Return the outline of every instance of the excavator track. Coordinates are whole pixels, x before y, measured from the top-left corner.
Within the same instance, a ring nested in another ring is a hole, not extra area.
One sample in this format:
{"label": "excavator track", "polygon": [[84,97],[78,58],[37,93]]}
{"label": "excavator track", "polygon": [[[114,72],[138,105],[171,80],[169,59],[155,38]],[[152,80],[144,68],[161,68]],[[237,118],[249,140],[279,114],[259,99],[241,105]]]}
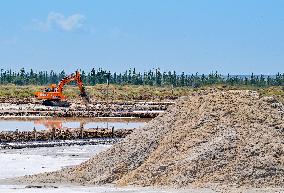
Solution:
{"label": "excavator track", "polygon": [[65,107],[70,107],[71,104],[69,102],[65,101],[59,101],[45,100],[42,104],[46,106],[50,106]]}

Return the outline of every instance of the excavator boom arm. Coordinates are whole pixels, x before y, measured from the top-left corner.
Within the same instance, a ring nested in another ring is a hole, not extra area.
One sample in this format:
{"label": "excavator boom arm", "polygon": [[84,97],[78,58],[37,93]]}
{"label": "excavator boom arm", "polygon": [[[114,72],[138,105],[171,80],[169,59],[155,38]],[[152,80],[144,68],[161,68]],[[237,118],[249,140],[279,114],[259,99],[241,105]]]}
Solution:
{"label": "excavator boom arm", "polygon": [[79,71],[76,71],[76,72],[64,78],[59,82],[58,87],[57,87],[59,92],[62,93],[64,85],[67,84],[72,81],[76,81],[77,84],[80,90],[80,96],[87,100],[87,102],[89,102],[89,98],[87,96],[85,89],[83,85],[83,81],[81,80],[81,76]]}
{"label": "excavator boom arm", "polygon": [[81,93],[85,91],[84,89],[83,82],[81,79],[81,75],[80,75],[79,71],[76,71],[76,72],[70,75],[63,78],[59,83],[57,87],[58,91],[58,92],[62,93],[64,85],[70,83],[68,82],[76,81],[77,84],[79,88]]}

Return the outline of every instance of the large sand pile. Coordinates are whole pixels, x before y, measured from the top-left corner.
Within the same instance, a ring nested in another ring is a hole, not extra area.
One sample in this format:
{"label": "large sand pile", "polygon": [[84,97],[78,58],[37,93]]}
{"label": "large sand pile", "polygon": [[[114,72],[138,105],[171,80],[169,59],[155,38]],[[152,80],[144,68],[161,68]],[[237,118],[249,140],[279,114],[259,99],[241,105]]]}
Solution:
{"label": "large sand pile", "polygon": [[124,140],[106,151],[99,154],[88,161],[76,167],[57,172],[38,175],[19,179],[25,182],[44,182],[48,183],[59,182],[70,182],[90,184],[118,183],[124,185],[163,185],[185,187],[192,184],[201,185],[215,183],[226,184],[233,184],[258,187],[265,186],[284,187],[284,107],[271,97],[260,97],[256,92],[248,91],[221,91],[211,90],[197,92],[190,96],[181,98],[177,103],[162,115],[154,119],[143,128],[135,131]]}

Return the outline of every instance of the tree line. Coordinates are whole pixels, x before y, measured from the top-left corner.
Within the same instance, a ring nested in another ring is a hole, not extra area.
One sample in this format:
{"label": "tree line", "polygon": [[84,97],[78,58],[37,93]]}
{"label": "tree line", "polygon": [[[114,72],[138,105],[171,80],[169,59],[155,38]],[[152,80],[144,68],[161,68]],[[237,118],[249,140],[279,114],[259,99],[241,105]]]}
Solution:
{"label": "tree line", "polygon": [[[237,86],[242,85],[257,86],[261,87],[268,86],[284,86],[284,73],[278,73],[272,76],[258,75],[252,74],[248,76],[240,75],[222,75],[217,72],[213,72],[207,75],[203,74],[187,74],[183,72],[178,74],[175,71],[163,72],[159,69],[156,69],[143,72],[137,72],[135,68],[127,70],[123,73],[111,72],[101,68],[97,69],[93,69],[88,72],[81,70],[82,79],[86,85],[90,85],[103,84],[107,83],[121,85],[140,85],[163,86],[184,87],[182,86],[193,87],[197,87],[216,84],[235,85]],[[33,70],[26,70],[23,68],[18,71],[0,69],[0,84],[5,85],[5,84],[26,85],[45,85],[59,82],[63,78],[67,75],[64,70],[58,73],[54,71],[42,71],[36,72]]]}

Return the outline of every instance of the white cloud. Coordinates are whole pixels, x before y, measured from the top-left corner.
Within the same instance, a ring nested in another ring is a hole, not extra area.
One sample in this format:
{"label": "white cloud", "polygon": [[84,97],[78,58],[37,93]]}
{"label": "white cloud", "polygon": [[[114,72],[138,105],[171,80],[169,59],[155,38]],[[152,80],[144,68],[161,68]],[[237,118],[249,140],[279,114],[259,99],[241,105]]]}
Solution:
{"label": "white cloud", "polygon": [[62,13],[50,12],[47,17],[46,21],[33,20],[33,21],[35,24],[35,28],[42,31],[47,31],[51,30],[55,28],[60,29],[64,31],[73,31],[73,30],[81,28],[86,19],[84,15],[80,14],[75,14],[68,16],[63,15]]}

